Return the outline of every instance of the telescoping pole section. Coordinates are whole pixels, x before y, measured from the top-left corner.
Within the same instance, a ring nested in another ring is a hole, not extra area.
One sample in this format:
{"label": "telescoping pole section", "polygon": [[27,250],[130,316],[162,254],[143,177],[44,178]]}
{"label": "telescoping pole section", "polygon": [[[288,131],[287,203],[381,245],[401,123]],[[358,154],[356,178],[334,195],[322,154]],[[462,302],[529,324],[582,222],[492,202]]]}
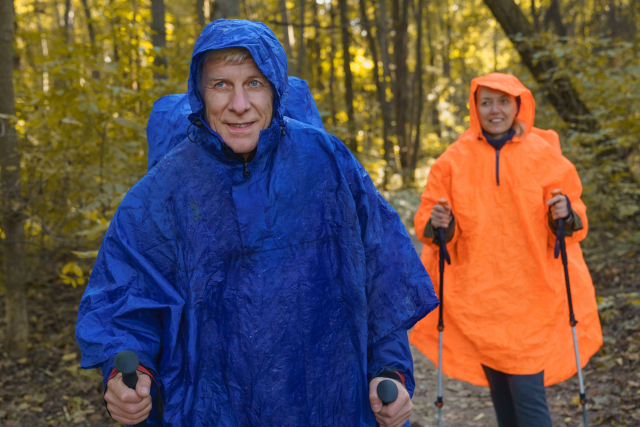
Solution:
{"label": "telescoping pole section", "polygon": [[[574,348],[580,388],[580,402],[582,406],[584,427],[589,427],[586,406],[587,402],[581,365],[576,329],[577,322],[575,318],[573,309],[569,275],[568,268],[568,260],[565,241],[564,230],[564,219],[557,219],[556,243],[554,250],[554,257],[557,259],[560,253],[562,258],[568,301],[569,309],[570,325],[572,329]],[[551,192],[554,197],[562,194],[561,190],[555,190]]]}
{"label": "telescoping pole section", "polygon": [[[443,313],[443,305],[444,301],[443,286],[444,280],[445,260],[450,265],[451,261],[446,247],[445,228],[438,228],[439,246],[439,270],[440,276],[439,297],[440,297],[438,326],[439,336],[438,370],[438,396],[435,404],[438,409],[438,427],[442,427],[442,408],[444,404],[443,399],[443,373],[442,369],[443,361],[443,332],[444,328]],[[447,199],[443,198],[438,199],[438,203],[443,207],[447,207]]]}

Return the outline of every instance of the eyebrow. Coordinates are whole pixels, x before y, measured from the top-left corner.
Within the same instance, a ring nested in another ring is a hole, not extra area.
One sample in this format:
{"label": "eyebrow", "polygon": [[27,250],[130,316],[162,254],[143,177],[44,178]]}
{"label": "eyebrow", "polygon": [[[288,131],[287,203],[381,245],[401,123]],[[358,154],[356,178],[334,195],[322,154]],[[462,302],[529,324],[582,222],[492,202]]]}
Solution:
{"label": "eyebrow", "polygon": [[[227,77],[217,76],[212,76],[207,79],[207,82],[210,82],[216,80],[228,80],[228,78]],[[255,73],[257,74],[253,74],[247,77],[247,79],[257,78],[266,79],[266,78],[264,75]]]}

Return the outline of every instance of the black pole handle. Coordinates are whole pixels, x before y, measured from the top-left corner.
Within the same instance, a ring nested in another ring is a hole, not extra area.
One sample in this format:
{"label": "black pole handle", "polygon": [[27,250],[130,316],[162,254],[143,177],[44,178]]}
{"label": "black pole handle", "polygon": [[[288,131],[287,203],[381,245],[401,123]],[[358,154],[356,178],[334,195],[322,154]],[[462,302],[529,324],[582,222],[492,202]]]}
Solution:
{"label": "black pole handle", "polygon": [[[114,361],[115,368],[121,373],[124,384],[130,388],[135,390],[137,384],[138,378],[136,371],[139,365],[139,359],[135,352],[129,350],[125,350],[118,353],[115,358]],[[147,422],[146,419],[134,426],[136,427],[147,427]]]}
{"label": "black pole handle", "polygon": [[398,396],[398,387],[393,381],[389,380],[382,380],[378,385],[376,390],[379,398],[380,398],[384,405],[388,405],[396,400]]}

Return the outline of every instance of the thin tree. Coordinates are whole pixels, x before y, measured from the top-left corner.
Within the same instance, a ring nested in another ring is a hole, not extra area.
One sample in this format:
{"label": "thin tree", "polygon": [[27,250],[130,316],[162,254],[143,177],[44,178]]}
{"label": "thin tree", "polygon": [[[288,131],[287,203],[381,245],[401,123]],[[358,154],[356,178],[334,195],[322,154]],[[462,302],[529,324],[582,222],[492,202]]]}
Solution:
{"label": "thin tree", "polygon": [[[433,92],[436,80],[435,67],[435,51],[432,39],[432,27],[428,17],[432,16],[428,13],[426,14],[427,22],[427,40],[429,51],[429,57],[430,71],[429,86]],[[432,126],[439,138],[441,138],[442,134],[439,117],[438,102],[438,98],[435,92],[433,99],[430,103],[431,121]]]}
{"label": "thin tree", "polygon": [[393,0],[392,17],[393,15],[395,35],[394,37],[395,75],[396,75],[395,82],[395,107],[396,133],[400,150],[400,159],[403,170],[409,166],[411,157],[410,146],[407,136],[406,122],[408,94],[407,93],[408,87],[407,83],[408,77],[407,55],[408,23],[408,8],[409,4],[408,0]]}
{"label": "thin tree", "polygon": [[338,0],[339,7],[342,38],[343,53],[345,82],[345,98],[347,109],[347,126],[348,132],[346,140],[347,145],[355,156],[357,153],[357,141],[355,137],[354,98],[353,89],[353,78],[351,68],[351,58],[349,50],[350,43],[349,36],[350,25],[347,16],[347,0]]}
{"label": "thin tree", "polygon": [[300,0],[299,18],[300,24],[298,42],[297,68],[297,76],[304,79],[303,72],[304,68],[305,46],[304,40],[305,20],[305,12],[306,0]]}
{"label": "thin tree", "polygon": [[[373,76],[382,115],[383,127],[383,141],[384,157],[388,164],[391,158],[391,142],[389,141],[390,125],[389,103],[386,100],[386,85],[381,80],[380,72],[381,68],[379,64],[378,53],[374,37],[372,32],[373,28],[370,24],[369,18],[367,13],[368,5],[367,0],[360,0],[359,4],[361,16],[364,26],[367,30],[366,36],[374,65],[374,71]],[[381,31],[379,27],[377,31]],[[384,81],[384,76],[381,77]]]}
{"label": "thin tree", "polygon": [[[90,7],[87,0],[82,0],[83,7],[85,14],[90,43],[93,50],[97,49],[96,48],[96,43],[95,30],[94,30]],[[100,78],[100,72],[97,70],[92,70],[92,76],[95,80]]]}
{"label": "thin tree", "polygon": [[321,54],[321,45],[319,33],[319,28],[320,26],[318,18],[319,14],[319,7],[317,2],[313,0],[312,4],[314,5],[313,24],[315,28],[315,35],[313,39],[313,49],[315,53],[316,64],[315,81],[315,85],[317,90],[321,92],[324,88],[324,83],[322,77],[323,72]]}
{"label": "thin tree", "polygon": [[206,24],[205,19],[205,0],[196,0],[196,12],[198,23],[200,30],[202,30]]}
{"label": "thin tree", "polygon": [[14,12],[13,0],[0,0],[0,187],[2,191],[2,224],[5,235],[4,250],[4,276],[6,321],[7,327],[5,348],[12,354],[20,357],[26,355],[28,342],[28,325],[26,287],[25,237],[24,228],[25,220],[20,208],[22,204],[20,176],[20,157],[15,123],[11,120],[15,115],[13,76],[13,46]]}
{"label": "thin tree", "polygon": [[423,63],[423,46],[422,42],[423,36],[423,16],[424,0],[417,0],[417,8],[415,16],[417,29],[416,46],[416,73],[415,80],[417,85],[416,98],[415,131],[411,162],[411,167],[414,173],[419,155],[421,135],[421,126],[424,94],[423,81],[424,68]]}
{"label": "thin tree", "polygon": [[237,0],[215,0],[210,10],[210,20],[225,19],[232,18],[240,16],[240,2]]}
{"label": "thin tree", "polygon": [[290,37],[290,33],[291,29],[289,15],[286,4],[286,0],[278,0],[279,4],[281,17],[281,21],[283,24],[283,36],[284,46],[285,52],[287,56],[288,68],[289,72],[293,72],[293,57]]}
{"label": "thin tree", "polygon": [[[335,101],[335,64],[334,62],[337,50],[336,47],[335,34],[332,28],[330,35],[330,43],[331,53],[329,57],[330,67],[329,92],[331,113],[332,119],[332,125],[335,127],[337,124],[337,115]],[[335,26],[336,16],[334,5],[330,2],[330,10],[329,8],[331,23],[331,27]]]}
{"label": "thin tree", "polygon": [[154,79],[167,79],[166,73],[167,61],[165,55],[160,50],[166,47],[165,11],[164,0],[151,0],[152,24],[151,22],[152,41],[155,51],[154,66],[158,67],[162,67],[162,71],[154,71]]}

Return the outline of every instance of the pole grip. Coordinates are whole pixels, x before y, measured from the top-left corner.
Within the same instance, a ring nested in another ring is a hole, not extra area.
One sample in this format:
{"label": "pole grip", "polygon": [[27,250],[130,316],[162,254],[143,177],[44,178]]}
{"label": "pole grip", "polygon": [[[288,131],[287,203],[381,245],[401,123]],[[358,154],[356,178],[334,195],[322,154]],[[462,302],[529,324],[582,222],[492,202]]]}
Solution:
{"label": "pole grip", "polygon": [[[135,352],[128,350],[124,350],[117,354],[114,360],[114,366],[122,375],[123,382],[130,388],[135,390],[138,381],[138,377],[136,372],[139,365],[139,359]],[[134,427],[147,427],[147,421],[143,420],[143,421],[139,423]]]}
{"label": "pole grip", "polygon": [[438,204],[443,207],[445,207],[447,206],[448,200],[445,198],[439,198],[438,200]]}
{"label": "pole grip", "polygon": [[389,380],[382,380],[378,385],[376,389],[379,398],[380,398],[384,405],[388,405],[396,400],[398,395],[398,387],[393,381]]}
{"label": "pole grip", "polygon": [[556,190],[552,190],[551,193],[553,197],[560,195],[562,195],[562,190],[560,189],[554,189]]}

